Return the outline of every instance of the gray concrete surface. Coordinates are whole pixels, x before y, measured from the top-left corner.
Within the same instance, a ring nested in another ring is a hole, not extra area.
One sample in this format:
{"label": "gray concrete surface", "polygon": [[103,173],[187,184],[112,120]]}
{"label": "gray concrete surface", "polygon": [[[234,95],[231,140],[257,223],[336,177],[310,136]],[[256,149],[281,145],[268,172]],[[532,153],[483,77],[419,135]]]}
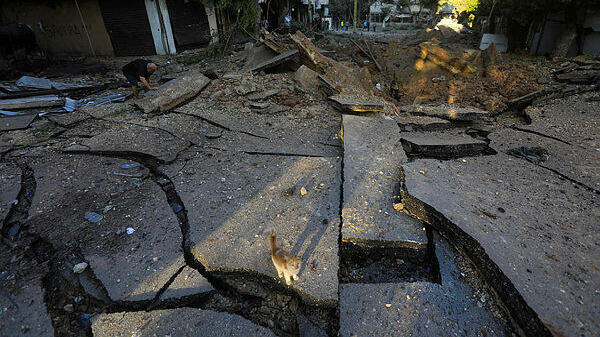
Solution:
{"label": "gray concrete surface", "polygon": [[[447,161],[421,160],[402,165],[406,181],[405,197],[408,211],[424,218],[431,216],[418,201],[433,208],[450,222],[438,224],[441,231],[453,235],[455,244],[475,255],[470,256],[483,271],[485,278],[500,292],[516,319],[529,328],[535,329],[535,324],[516,296],[511,294],[512,285],[545,326],[556,335],[573,336],[595,336],[599,328],[598,324],[600,273],[596,265],[600,257],[600,250],[597,243],[600,238],[595,227],[600,221],[598,195],[562,179],[548,171],[525,161],[501,153],[497,155]],[[496,266],[502,274],[495,274]]]}
{"label": "gray concrete surface", "polygon": [[410,155],[431,158],[453,158],[479,155],[484,154],[490,150],[486,142],[474,138],[464,133],[450,132],[406,132],[401,134],[401,141],[405,151]]}
{"label": "gray concrete surface", "polygon": [[444,239],[436,238],[436,253],[440,262],[441,284],[424,282],[412,282],[369,284],[340,284],[340,337],[386,336],[511,336],[506,330],[507,322],[499,315],[499,309],[490,303],[490,295],[482,291],[481,285],[472,284],[477,281],[475,272],[466,260],[459,255]]}
{"label": "gray concrete surface", "polygon": [[181,337],[186,336],[193,337],[258,336],[276,336],[269,329],[257,325],[236,315],[192,308],[179,308],[168,310],[159,310],[148,312],[137,312],[106,314],[100,314],[92,319],[92,332],[95,337],[134,336],[140,337],[163,336]]}
{"label": "gray concrete surface", "polygon": [[416,116],[410,115],[406,113],[403,113],[392,117],[398,124],[400,131],[404,132],[425,131],[432,131],[443,130],[448,129],[453,127],[450,121],[443,119],[435,117],[421,116]]}
{"label": "gray concrete surface", "polygon": [[387,241],[413,248],[423,248],[427,243],[426,235],[420,222],[394,209],[392,204],[400,202],[400,165],[407,160],[401,145],[399,128],[395,120],[347,115],[343,115],[344,170],[344,192],[342,213],[343,223],[341,232],[343,242]]}
{"label": "gray concrete surface", "polygon": [[408,106],[399,107],[400,110],[418,116],[426,116],[444,119],[452,121],[465,121],[463,122],[478,120],[482,119],[490,115],[490,113],[474,107],[461,107],[453,105],[438,105],[434,106],[426,105],[412,105]]}
{"label": "gray concrete surface", "polygon": [[286,156],[254,155],[215,151],[210,153],[200,154],[188,160],[184,167],[173,165],[172,171],[168,166],[165,170],[171,177],[178,192],[186,206],[190,222],[189,239],[195,258],[206,266],[209,271],[246,271],[258,273],[277,280],[277,273],[268,254],[269,246],[265,229],[272,227],[279,234],[278,242],[283,248],[302,257],[302,264],[298,281],[291,286],[308,300],[333,303],[337,301],[337,287],[339,212],[340,160],[335,158],[317,158]]}

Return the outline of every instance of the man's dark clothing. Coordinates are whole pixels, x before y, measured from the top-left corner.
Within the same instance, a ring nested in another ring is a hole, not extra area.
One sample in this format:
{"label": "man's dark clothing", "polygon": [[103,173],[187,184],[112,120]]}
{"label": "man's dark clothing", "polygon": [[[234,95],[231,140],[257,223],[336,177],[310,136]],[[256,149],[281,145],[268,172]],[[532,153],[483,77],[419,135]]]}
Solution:
{"label": "man's dark clothing", "polygon": [[144,77],[147,81],[150,75],[147,69],[147,65],[153,61],[148,60],[138,59],[129,63],[122,68],[123,73],[129,82],[133,86],[137,86],[140,77]]}

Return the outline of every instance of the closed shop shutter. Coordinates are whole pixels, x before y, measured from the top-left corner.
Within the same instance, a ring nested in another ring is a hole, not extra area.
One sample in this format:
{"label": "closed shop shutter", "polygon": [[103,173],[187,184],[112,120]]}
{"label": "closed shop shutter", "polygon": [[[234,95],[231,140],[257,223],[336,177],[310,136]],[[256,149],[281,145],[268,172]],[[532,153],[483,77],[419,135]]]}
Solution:
{"label": "closed shop shutter", "polygon": [[150,55],[156,54],[154,43],[148,19],[144,0],[100,0],[100,6],[104,22],[112,43],[114,51],[116,56],[127,56]]}
{"label": "closed shop shutter", "polygon": [[208,20],[203,4],[198,1],[184,0],[167,0],[168,12],[177,49],[179,50],[187,48],[207,45],[211,41],[210,30]]}

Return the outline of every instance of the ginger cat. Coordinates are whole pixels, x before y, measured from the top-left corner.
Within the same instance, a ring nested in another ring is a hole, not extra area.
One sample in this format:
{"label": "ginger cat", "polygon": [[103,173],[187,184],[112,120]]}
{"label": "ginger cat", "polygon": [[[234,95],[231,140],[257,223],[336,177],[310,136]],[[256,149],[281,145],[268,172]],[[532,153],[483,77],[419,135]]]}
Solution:
{"label": "ginger cat", "polygon": [[277,271],[279,278],[284,277],[287,285],[290,285],[292,280],[293,279],[297,280],[300,267],[301,263],[301,259],[297,256],[293,255],[277,246],[276,237],[274,230],[270,230],[270,245],[271,249],[270,253],[272,258],[273,263]]}

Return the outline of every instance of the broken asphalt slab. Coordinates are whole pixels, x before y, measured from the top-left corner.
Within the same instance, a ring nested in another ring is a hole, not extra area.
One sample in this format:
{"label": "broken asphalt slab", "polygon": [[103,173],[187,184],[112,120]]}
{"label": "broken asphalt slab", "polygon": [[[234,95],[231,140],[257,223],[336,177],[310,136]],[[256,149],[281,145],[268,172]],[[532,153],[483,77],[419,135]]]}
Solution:
{"label": "broken asphalt slab", "polygon": [[403,165],[404,182],[403,199],[406,211],[431,224],[471,259],[486,282],[495,290],[515,321],[528,336],[573,335],[594,336],[599,328],[597,290],[600,286],[600,272],[596,262],[600,260],[600,252],[597,243],[600,239],[594,225],[600,223],[598,212],[600,201],[597,195],[531,163],[499,153],[498,155],[475,157],[462,161],[419,160]]}
{"label": "broken asphalt slab", "polygon": [[156,92],[151,92],[143,97],[134,102],[139,107],[146,113],[163,113],[177,106],[194,97],[211,82],[210,80],[199,71],[191,71],[160,86]]}
{"label": "broken asphalt slab", "polygon": [[472,288],[474,271],[468,267],[468,263],[446,242],[436,238],[436,254],[440,263],[442,283],[410,282],[367,284],[340,284],[340,326],[339,337],[391,336],[512,336],[506,329],[507,324],[498,314],[498,308],[492,307],[490,295]]}
{"label": "broken asphalt slab", "polygon": [[167,310],[159,310],[147,312],[130,312],[107,314],[100,314],[92,319],[92,332],[95,337],[134,336],[195,336],[218,337],[235,336],[239,337],[248,336],[276,336],[269,329],[257,325],[239,316],[223,312],[218,312],[193,308],[179,308]]}
{"label": "broken asphalt slab", "polygon": [[422,105],[411,105],[407,106],[403,106],[399,107],[399,110],[417,116],[426,116],[439,118],[449,120],[451,121],[466,122],[484,119],[486,117],[490,116],[489,112],[473,107],[462,107],[451,105],[438,105],[434,106]]}
{"label": "broken asphalt slab", "polygon": [[169,279],[184,265],[181,244],[182,240],[180,227],[171,207],[165,199],[164,193],[155,183],[148,179],[148,169],[142,166],[122,169],[123,164],[132,164],[129,160],[83,155],[69,155],[38,149],[31,154],[36,158],[27,158],[34,173],[37,188],[33,198],[26,223],[29,232],[45,238],[55,246],[78,246],[96,276],[103,284],[112,300],[121,301],[151,300]]}
{"label": "broken asphalt slab", "polygon": [[[162,301],[182,298],[188,296],[209,292],[214,290],[210,283],[196,270],[188,266],[185,266],[168,287],[165,292],[161,294],[160,299]],[[186,261],[182,261],[182,266]]]}
{"label": "broken asphalt slab", "polygon": [[24,129],[28,127],[33,121],[37,116],[37,114],[27,114],[29,115],[24,115],[4,117],[0,118],[0,131],[9,131],[13,130]]}
{"label": "broken asphalt slab", "polygon": [[400,166],[408,160],[400,143],[400,132],[395,120],[348,115],[343,115],[344,173],[343,204],[342,215],[343,223],[341,233],[343,242],[359,243],[372,242],[388,243],[396,246],[417,249],[425,248],[427,241],[426,234],[421,223],[407,215],[394,209],[394,204],[400,202]]}
{"label": "broken asphalt slab", "polygon": [[340,175],[340,160],[335,158],[316,158],[292,156],[252,155],[235,152],[214,151],[190,158],[184,166],[175,164],[160,169],[171,177],[178,193],[185,205],[189,220],[189,238],[187,242],[195,259],[204,265],[209,273],[216,275],[229,273],[225,280],[241,292],[263,297],[272,290],[273,284],[266,288],[256,290],[249,276],[255,275],[264,281],[284,283],[278,277],[270,257],[268,236],[265,232],[267,228],[274,228],[278,235],[278,243],[285,249],[300,256],[302,261],[299,277],[291,286],[305,301],[334,306],[337,302],[337,287]]}
{"label": "broken asphalt slab", "polygon": [[410,133],[401,133],[401,142],[404,149],[408,156],[415,157],[446,159],[489,154],[495,154],[495,152],[489,147],[485,141],[474,138],[464,133],[436,132],[414,132]]}
{"label": "broken asphalt slab", "polygon": [[448,121],[444,119],[434,117],[420,116],[414,116],[404,113],[399,115],[393,116],[394,120],[397,122],[399,127],[402,132],[427,131],[437,131],[449,129],[454,126]]}
{"label": "broken asphalt slab", "polygon": [[70,145],[62,149],[66,152],[75,153],[84,153],[88,152],[97,153],[114,153],[129,154],[136,153],[157,158],[159,161],[170,162],[176,158],[177,154],[189,146],[188,142],[172,135],[167,132],[153,128],[134,125],[116,125],[107,131],[88,139],[83,139],[77,144]]}
{"label": "broken asphalt slab", "polygon": [[293,49],[284,52],[272,58],[260,63],[252,68],[251,71],[254,72],[265,71],[274,68],[287,62],[299,63],[299,53],[298,49]]}

